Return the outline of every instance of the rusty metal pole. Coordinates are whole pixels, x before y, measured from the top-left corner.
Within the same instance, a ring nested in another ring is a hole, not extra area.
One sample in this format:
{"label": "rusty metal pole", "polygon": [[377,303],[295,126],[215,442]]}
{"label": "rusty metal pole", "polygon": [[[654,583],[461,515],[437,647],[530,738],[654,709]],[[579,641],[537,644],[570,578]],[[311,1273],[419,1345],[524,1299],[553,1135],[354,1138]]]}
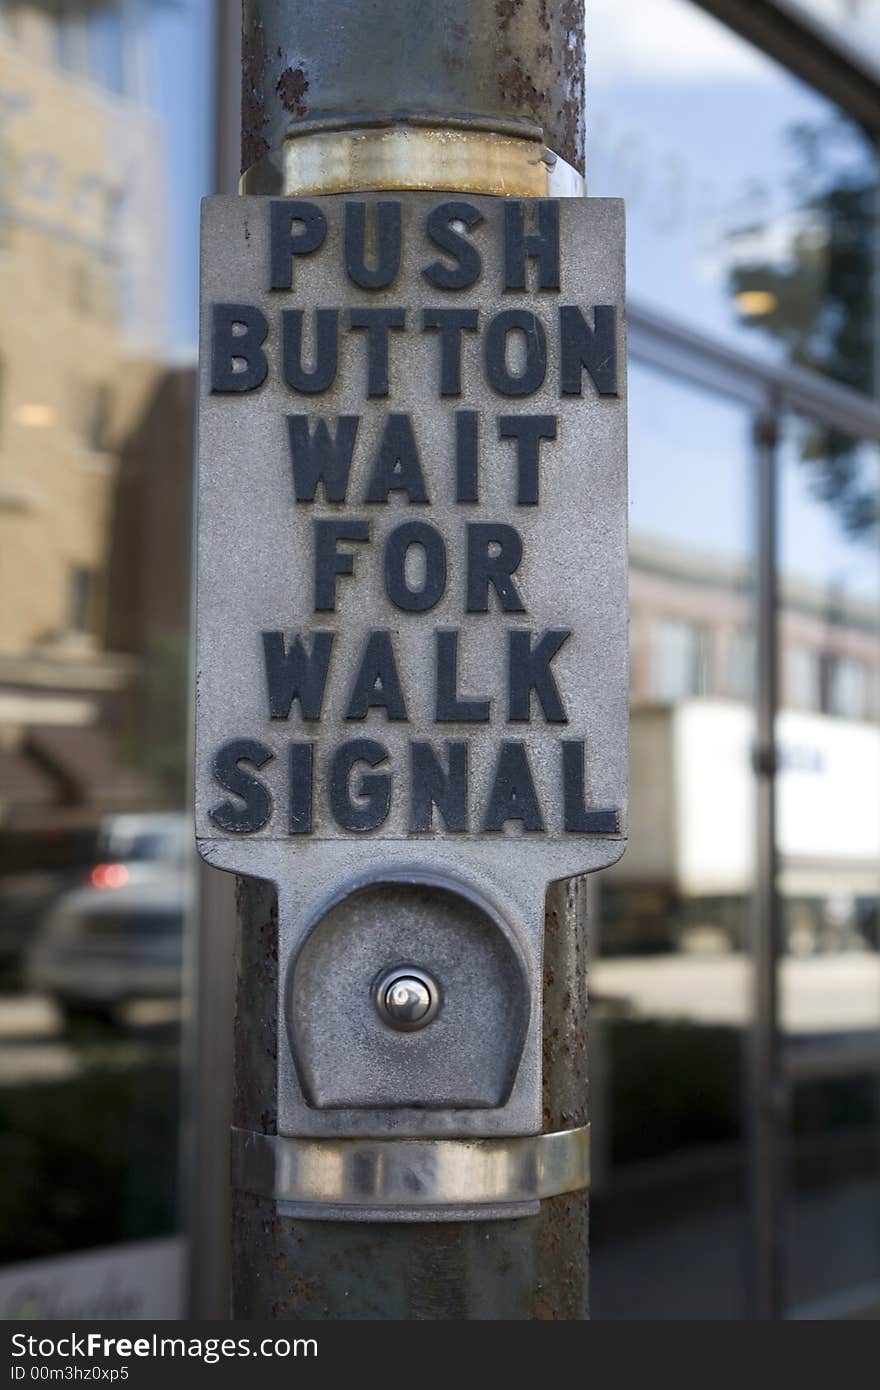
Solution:
{"label": "rusty metal pole", "polygon": [[[576,191],[584,168],[584,0],[430,0],[243,0],[242,191],[277,195],[427,187],[524,196]],[[587,1193],[583,1191],[544,1200],[539,1215],[512,1220],[403,1224],[306,1221],[280,1215],[273,1200],[237,1190],[233,1198],[233,1316],[243,1319],[444,1319],[477,1320],[584,1319],[587,1315]],[[586,892],[582,878],[551,886],[547,898],[544,966],[543,1115],[545,1132],[586,1124]],[[238,882],[237,1015],[235,1037],[234,1125],[245,1130],[276,1134],[278,907],[271,885],[242,877]]]}

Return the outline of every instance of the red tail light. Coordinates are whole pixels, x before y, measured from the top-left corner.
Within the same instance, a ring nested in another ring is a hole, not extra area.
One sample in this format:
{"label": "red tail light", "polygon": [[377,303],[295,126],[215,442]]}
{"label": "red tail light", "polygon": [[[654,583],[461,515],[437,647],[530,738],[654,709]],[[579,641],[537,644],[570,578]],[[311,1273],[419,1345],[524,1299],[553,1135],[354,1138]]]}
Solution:
{"label": "red tail light", "polygon": [[103,889],[114,889],[124,887],[129,882],[129,872],[125,865],[120,863],[103,863],[95,866],[91,871],[89,878],[90,883],[96,888]]}

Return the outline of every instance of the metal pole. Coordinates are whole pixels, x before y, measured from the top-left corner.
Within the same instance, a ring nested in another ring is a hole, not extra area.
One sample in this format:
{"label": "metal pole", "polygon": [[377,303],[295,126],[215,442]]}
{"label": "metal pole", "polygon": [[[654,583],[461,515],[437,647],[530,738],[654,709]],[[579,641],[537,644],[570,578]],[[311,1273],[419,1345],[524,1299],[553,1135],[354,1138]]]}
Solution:
{"label": "metal pole", "polygon": [[777,501],[778,414],[772,407],[755,422],[755,460],[757,524],[756,632],[757,636],[757,697],[754,766],[756,777],[756,866],[753,911],[753,958],[754,1010],[751,1069],[751,1194],[752,1316],[760,1320],[774,1320],[783,1316],[783,1276],[782,1135],[786,1102],[778,1019],[778,974],[781,949],[781,927],[777,881],[776,820],[776,717],[778,696]]}
{"label": "metal pole", "polygon": [[[232,1035],[235,1004],[235,985],[232,962],[236,935],[235,880],[200,860],[194,989],[197,1003],[194,1025],[195,1065],[194,1155],[190,1180],[190,1245],[189,1314],[198,1320],[223,1319],[228,1313],[230,1276],[228,1230],[230,1218],[229,1165],[226,1145],[232,1116]],[[223,97],[240,72],[241,18],[239,0],[219,0],[215,7],[213,128],[214,134],[213,186],[216,193],[235,194],[239,173],[240,121]]]}
{"label": "metal pole", "polygon": [[[522,155],[534,162],[539,141],[582,174],[584,165],[584,0],[537,0],[528,6],[506,0],[433,0],[425,5],[398,0],[243,0],[242,165],[246,191],[276,193],[314,191],[343,191],[346,180],[340,159],[354,142],[384,182],[359,187],[449,187],[437,178],[436,161],[452,130],[461,133],[463,146],[479,150],[482,163],[471,162],[468,187],[470,192],[494,192],[485,162]],[[522,141],[523,149],[510,148],[509,141]]]}
{"label": "metal pole", "polygon": [[[482,0],[439,0],[427,5],[389,0],[244,0],[242,148],[243,191],[282,194],[435,187],[481,193],[546,194],[556,157],[578,173],[583,171],[583,3],[578,0],[544,0],[525,6]],[[233,1316],[245,1319],[581,1319],[587,1316],[587,1193],[581,1192],[545,1199],[537,1216],[511,1220],[401,1224],[304,1221],[280,1214],[274,1201],[238,1190],[233,1196]],[[586,881],[552,885],[547,897],[544,974],[543,1103],[545,1132],[586,1123]],[[235,1032],[234,1125],[245,1130],[276,1134],[278,911],[271,885],[243,877],[238,884],[237,1014]]]}

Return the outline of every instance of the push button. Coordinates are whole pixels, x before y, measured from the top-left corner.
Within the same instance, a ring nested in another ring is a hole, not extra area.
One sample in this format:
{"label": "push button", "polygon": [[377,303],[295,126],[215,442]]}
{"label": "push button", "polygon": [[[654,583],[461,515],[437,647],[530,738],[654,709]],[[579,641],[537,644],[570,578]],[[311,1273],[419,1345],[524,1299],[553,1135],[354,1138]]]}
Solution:
{"label": "push button", "polygon": [[384,974],[377,987],[375,997],[377,1009],[384,1022],[399,1031],[413,1031],[423,1028],[436,1016],[440,1002],[440,991],[435,981],[425,972],[409,967],[404,967]]}

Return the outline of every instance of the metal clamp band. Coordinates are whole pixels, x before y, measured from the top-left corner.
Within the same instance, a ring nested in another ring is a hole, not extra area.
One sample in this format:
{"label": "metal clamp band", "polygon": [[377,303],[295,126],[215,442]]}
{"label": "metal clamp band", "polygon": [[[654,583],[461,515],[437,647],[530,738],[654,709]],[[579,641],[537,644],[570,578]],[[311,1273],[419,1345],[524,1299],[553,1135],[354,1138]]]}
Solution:
{"label": "metal clamp band", "polygon": [[268,153],[241,176],[240,193],[303,196],[370,190],[425,189],[529,197],[583,197],[587,191],[584,176],[528,132],[517,129],[507,131],[461,128],[448,124],[423,127],[407,123],[373,129],[361,127],[318,129],[287,139],[279,150]]}
{"label": "metal clamp band", "polygon": [[354,127],[306,132],[287,139],[279,149],[265,156],[243,174],[240,184],[241,193],[302,196],[351,192],[357,190],[391,190],[422,189],[539,197],[547,195],[549,154],[538,140],[518,129],[513,133],[438,125],[431,127],[403,123],[375,128]]}
{"label": "metal clamp band", "polygon": [[478,1209],[474,1216],[522,1214],[506,1209],[527,1206],[531,1211],[538,1200],[586,1188],[589,1184],[589,1126],[573,1130],[501,1139],[323,1139],[278,1137],[232,1128],[232,1186],[297,1207],[297,1214],[306,1215],[309,1207],[319,1208],[310,1214],[323,1218],[327,1207],[346,1212],[350,1219],[364,1219],[368,1210],[374,1219],[419,1219],[439,1209]]}

